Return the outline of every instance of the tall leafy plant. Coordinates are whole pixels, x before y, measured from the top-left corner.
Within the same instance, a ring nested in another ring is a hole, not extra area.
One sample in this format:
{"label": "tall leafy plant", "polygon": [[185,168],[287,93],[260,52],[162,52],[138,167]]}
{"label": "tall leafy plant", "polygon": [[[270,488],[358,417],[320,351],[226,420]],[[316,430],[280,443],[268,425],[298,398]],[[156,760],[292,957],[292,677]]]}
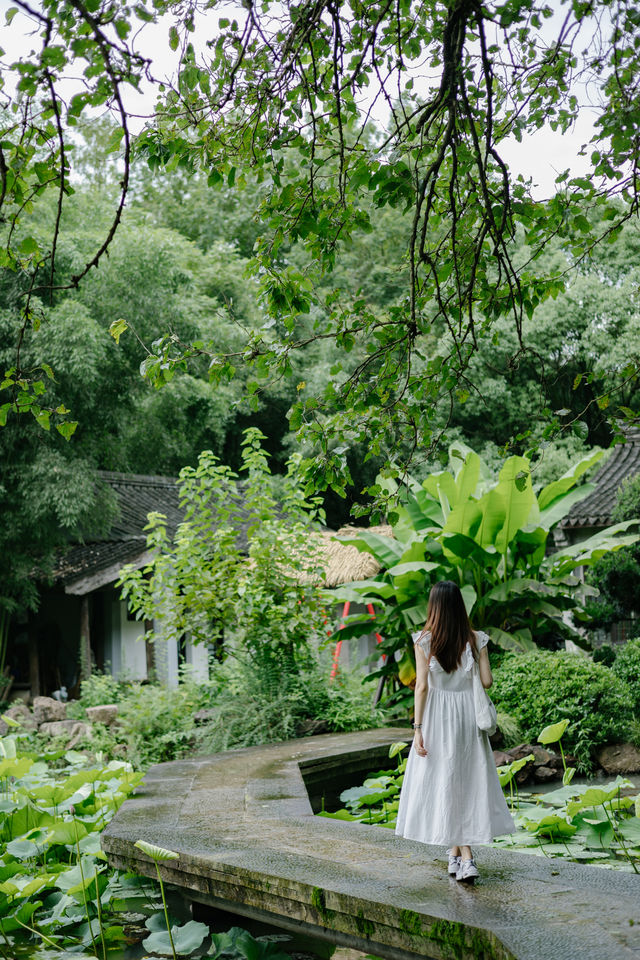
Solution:
{"label": "tall leafy plant", "polygon": [[154,630],[146,637],[179,640],[186,634],[192,642],[218,643],[232,636],[236,645],[254,661],[273,667],[274,684],[278,684],[279,670],[304,664],[309,654],[308,640],[322,629],[323,618],[317,542],[310,534],[321,515],[317,501],[305,499],[295,480],[295,461],[290,462],[288,476],[276,482],[270,472],[260,430],[249,428],[243,436],[241,477],[207,451],[200,455],[197,467],[185,467],[180,473],[180,502],[186,516],[172,536],[162,514],[150,514],[146,530],[150,559],[144,569],[122,568],[119,584],[130,608],[140,620],[154,621]]}
{"label": "tall leafy plant", "polygon": [[[606,528],[583,542],[554,549],[552,533],[573,506],[594,490],[594,484],[577,482],[602,456],[601,450],[582,459],[558,479],[544,486],[537,494],[533,491],[530,460],[516,455],[505,460],[496,482],[477,453],[458,444],[450,449],[450,469],[429,475],[421,484],[410,480],[404,490],[389,486],[399,503],[390,517],[393,537],[364,531],[348,543],[374,556],[383,568],[375,578],[343,587],[338,594],[340,599],[376,604],[378,630],[385,637],[379,651],[388,655],[385,664],[377,674],[397,675],[404,684],[410,683],[415,673],[410,634],[425,623],[429,589],[436,580],[451,579],[460,586],[474,627],[485,630],[496,644],[507,650],[526,651],[567,638],[585,644],[577,626],[586,619],[584,601],[595,592],[578,577],[579,567],[588,567],[605,554],[636,541],[639,535],[629,530],[639,522],[631,519]],[[364,622],[370,630],[369,613],[351,616],[341,637],[362,634]]]}

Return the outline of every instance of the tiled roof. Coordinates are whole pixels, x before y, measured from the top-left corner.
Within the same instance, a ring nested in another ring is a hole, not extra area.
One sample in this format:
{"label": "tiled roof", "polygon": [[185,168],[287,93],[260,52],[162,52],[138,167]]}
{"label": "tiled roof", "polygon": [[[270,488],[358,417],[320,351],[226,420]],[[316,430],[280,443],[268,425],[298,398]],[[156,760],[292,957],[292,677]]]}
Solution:
{"label": "tiled roof", "polygon": [[123,566],[127,563],[132,562],[144,553],[146,548],[146,540],[144,536],[111,542],[105,541],[78,545],[71,548],[60,557],[55,572],[56,577],[66,584],[84,575],[96,573],[118,565]]}
{"label": "tiled roof", "polygon": [[73,546],[60,557],[53,575],[67,586],[79,578],[122,566],[142,556],[146,549],[146,537],[144,532],[148,513],[155,511],[166,515],[169,534],[173,533],[183,518],[183,512],[180,508],[177,481],[173,478],[99,471],[98,477],[110,486],[117,496],[119,512],[107,536],[95,541]]}
{"label": "tiled roof", "polygon": [[154,511],[164,514],[167,518],[169,531],[173,532],[184,517],[179,505],[179,492],[176,478],[127,474],[105,471],[99,471],[99,477],[113,489],[118,498],[119,514],[110,531],[107,539],[111,542],[143,536],[142,531],[147,522],[147,514]]}
{"label": "tiled roof", "polygon": [[562,527],[597,527],[610,525],[618,491],[624,480],[640,473],[640,429],[634,428],[625,430],[627,437],[626,442],[615,447],[592,481],[597,488],[586,498],[574,506],[563,522]]}

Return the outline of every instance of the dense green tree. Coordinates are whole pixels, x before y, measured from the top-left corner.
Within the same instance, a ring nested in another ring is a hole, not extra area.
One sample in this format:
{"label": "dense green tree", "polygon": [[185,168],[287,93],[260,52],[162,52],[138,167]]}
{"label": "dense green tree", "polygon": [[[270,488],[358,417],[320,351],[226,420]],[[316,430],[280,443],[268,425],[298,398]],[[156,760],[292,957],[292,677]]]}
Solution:
{"label": "dense green tree", "polygon": [[[332,342],[339,354],[320,393],[302,396],[291,424],[309,444],[309,482],[342,486],[348,480],[343,446],[393,462],[432,447],[450,410],[467,395],[470,360],[500,332],[495,324],[506,320],[516,345],[511,359],[536,348],[523,325],[539,305],[565,288],[565,270],[548,269],[543,252],[554,237],[578,266],[602,236],[614,236],[622,221],[637,214],[637,134],[640,118],[634,97],[639,55],[637,17],[623,1],[571,5],[562,18],[544,1],[501,0],[487,7],[462,0],[443,5],[399,3],[246,6],[232,13],[214,3],[177,7],[163,0],[129,6],[78,0],[45,0],[38,10],[18,0],[7,16],[13,30],[36,26],[35,50],[12,65],[19,88],[3,118],[1,200],[9,229],[2,262],[23,276],[22,329],[39,320],[38,303],[58,277],[60,214],[67,202],[75,165],[70,127],[94,110],[109,105],[119,125],[108,145],[121,162],[101,167],[114,195],[111,217],[64,282],[75,288],[103,259],[119,229],[128,194],[142,195],[131,165],[134,152],[146,159],[154,173],[175,174],[175,191],[166,191],[173,224],[209,249],[213,220],[181,207],[181,197],[208,187],[222,189],[215,203],[230,222],[239,212],[241,225],[228,227],[244,256],[251,250],[267,316],[263,330],[250,329],[241,347],[228,350],[214,339],[176,340],[170,326],[156,343],[146,374],[162,383],[169,368],[205,355],[222,382],[247,363],[257,384],[299,374],[294,358],[314,337]],[[566,133],[580,109],[578,96],[585,82],[597,93],[597,124],[589,150],[593,176],[558,175],[556,195],[547,202],[533,200],[525,183],[510,173],[501,155],[508,137],[529,138],[546,123]],[[340,293],[323,279],[340,265],[356,235],[369,233],[381,210],[391,210],[409,226],[403,253],[387,274],[406,277],[401,296],[377,310],[351,286]],[[156,115],[140,137],[132,137],[127,96],[151,76],[144,54],[145,23],[162,18],[179,65],[176,82],[162,86]],[[45,382],[17,356],[4,385],[3,417],[54,409],[33,384]],[[41,239],[33,214],[47,192],[54,194],[52,229]],[[246,189],[253,197],[257,222],[249,224],[235,200]],[[576,391],[567,409],[580,411],[583,398]],[[521,259],[516,245],[522,235],[530,254]],[[68,78],[70,57],[79,80],[75,89]],[[628,382],[636,373],[631,360],[621,374]],[[615,416],[625,412],[616,399],[608,408]],[[379,104],[386,104],[386,123],[379,125]],[[296,243],[305,250],[303,263],[293,254]],[[89,162],[80,150],[77,170]]]}

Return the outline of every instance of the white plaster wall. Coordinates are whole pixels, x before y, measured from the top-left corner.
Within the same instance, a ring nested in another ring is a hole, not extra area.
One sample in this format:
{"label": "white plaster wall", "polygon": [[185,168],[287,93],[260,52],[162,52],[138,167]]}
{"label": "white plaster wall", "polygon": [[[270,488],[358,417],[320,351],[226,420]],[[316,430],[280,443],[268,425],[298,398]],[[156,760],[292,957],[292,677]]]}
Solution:
{"label": "white plaster wall", "polygon": [[159,625],[154,620],[154,630],[157,638],[154,643],[154,649],[156,673],[158,681],[170,687],[174,688],[178,686],[179,679],[178,666],[178,658],[177,643],[172,640],[163,640],[158,638],[161,636]]}
{"label": "white plaster wall", "polygon": [[127,619],[127,610],[126,603],[122,601],[117,602],[119,617],[119,653],[117,669],[115,662],[112,662],[112,672],[123,679],[134,680],[142,680],[147,678],[146,651],[144,637],[144,627],[142,621],[131,621]]}
{"label": "white plaster wall", "polygon": [[190,665],[194,680],[201,682],[206,682],[209,678],[209,653],[207,645],[203,643],[197,644],[193,644],[187,641],[185,655],[186,663]]}

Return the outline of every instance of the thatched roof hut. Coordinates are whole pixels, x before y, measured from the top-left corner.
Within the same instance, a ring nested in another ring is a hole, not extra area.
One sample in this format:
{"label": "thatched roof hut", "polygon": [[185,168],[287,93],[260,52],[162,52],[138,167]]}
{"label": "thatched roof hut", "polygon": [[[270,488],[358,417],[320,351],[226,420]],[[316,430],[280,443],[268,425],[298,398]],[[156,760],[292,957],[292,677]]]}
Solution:
{"label": "thatched roof hut", "polygon": [[324,570],[324,586],[332,587],[373,577],[379,572],[381,566],[371,554],[359,550],[345,541],[356,538],[364,531],[390,537],[394,536],[390,525],[378,525],[365,528],[346,526],[341,528],[335,533],[327,531],[320,534],[320,565]]}

